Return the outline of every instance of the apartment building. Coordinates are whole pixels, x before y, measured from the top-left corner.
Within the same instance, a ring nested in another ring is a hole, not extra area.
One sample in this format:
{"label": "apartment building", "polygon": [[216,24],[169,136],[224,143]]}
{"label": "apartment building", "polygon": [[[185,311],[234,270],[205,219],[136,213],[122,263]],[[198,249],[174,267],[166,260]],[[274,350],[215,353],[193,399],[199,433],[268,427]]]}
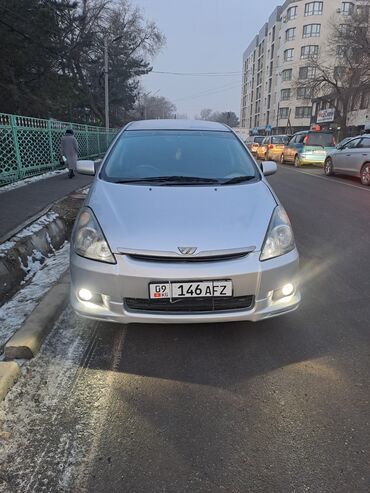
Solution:
{"label": "apartment building", "polygon": [[[309,64],[309,59],[319,55],[321,59],[330,58],[328,51],[328,39],[332,22],[345,23],[345,19],[360,0],[347,1],[337,0],[323,0],[319,1],[303,0],[286,0],[284,4],[276,8],[270,16],[268,21],[254,38],[243,55],[243,73],[240,120],[242,127],[249,129],[251,133],[263,133],[272,131],[278,133],[288,131],[293,132],[308,128],[312,122],[316,121],[318,111],[323,103],[319,101],[312,101],[308,87],[297,87],[296,80],[301,82],[314,76],[313,69]],[[350,124],[355,126],[364,124],[370,118],[368,106],[350,115]]]}

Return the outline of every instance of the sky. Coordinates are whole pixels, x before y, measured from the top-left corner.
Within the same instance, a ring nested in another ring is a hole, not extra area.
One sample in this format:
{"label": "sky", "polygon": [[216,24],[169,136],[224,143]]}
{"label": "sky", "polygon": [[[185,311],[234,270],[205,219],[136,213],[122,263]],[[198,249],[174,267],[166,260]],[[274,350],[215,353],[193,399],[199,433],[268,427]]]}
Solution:
{"label": "sky", "polygon": [[197,73],[214,72],[223,74],[233,72],[238,73],[225,76],[180,76],[150,73],[142,78],[142,83],[146,91],[167,97],[176,105],[178,114],[185,114],[192,119],[203,108],[210,108],[216,111],[234,111],[239,117],[240,105],[242,58],[244,50],[266,21],[275,7],[284,2],[277,0],[132,0],[132,4],[142,8],[147,19],[155,21],[161,31],[166,37],[166,45],[152,62],[154,71]]}

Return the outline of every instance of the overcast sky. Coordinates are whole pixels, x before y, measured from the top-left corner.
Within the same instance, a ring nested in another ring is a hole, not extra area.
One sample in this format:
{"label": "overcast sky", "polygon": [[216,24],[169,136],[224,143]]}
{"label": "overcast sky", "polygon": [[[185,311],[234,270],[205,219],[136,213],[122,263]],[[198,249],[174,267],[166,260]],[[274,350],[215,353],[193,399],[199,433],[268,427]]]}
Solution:
{"label": "overcast sky", "polygon": [[210,77],[182,76],[151,74],[142,78],[145,89],[155,92],[168,98],[176,104],[178,113],[186,113],[190,119],[203,108],[209,108],[220,111],[235,111],[239,116],[241,83],[242,55],[251,40],[261,27],[275,7],[284,2],[275,0],[131,0],[144,10],[146,18],[155,21],[167,39],[167,44],[153,62],[154,70],[176,72],[238,72],[239,74],[231,76]]}

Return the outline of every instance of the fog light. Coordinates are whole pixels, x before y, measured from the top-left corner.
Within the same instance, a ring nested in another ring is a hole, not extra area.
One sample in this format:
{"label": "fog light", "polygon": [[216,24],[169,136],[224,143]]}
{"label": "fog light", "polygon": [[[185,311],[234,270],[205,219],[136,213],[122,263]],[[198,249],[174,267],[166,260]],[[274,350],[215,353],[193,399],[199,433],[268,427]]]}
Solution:
{"label": "fog light", "polygon": [[81,300],[86,301],[91,301],[93,295],[90,290],[83,288],[79,290],[78,295]]}
{"label": "fog light", "polygon": [[288,283],[282,287],[282,292],[283,296],[289,296],[293,294],[294,290],[294,285],[292,283]]}

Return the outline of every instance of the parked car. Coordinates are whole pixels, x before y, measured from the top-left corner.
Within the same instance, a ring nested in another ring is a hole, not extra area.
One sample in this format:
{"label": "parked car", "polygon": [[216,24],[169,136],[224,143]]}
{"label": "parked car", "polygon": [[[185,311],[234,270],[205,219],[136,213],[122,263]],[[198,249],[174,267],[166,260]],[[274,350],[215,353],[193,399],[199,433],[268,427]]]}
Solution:
{"label": "parked car", "polygon": [[352,138],[334,150],[330,152],[325,161],[324,170],[327,177],[336,173],[341,174],[345,174],[359,177],[363,185],[370,186],[370,135],[364,135]]}
{"label": "parked car", "polygon": [[324,164],[328,152],[334,149],[336,143],[334,135],[330,132],[320,131],[302,131],[293,135],[293,136],[282,152],[280,160],[281,163],[293,163],[297,167],[306,164]]}
{"label": "parked car", "polygon": [[[298,280],[298,254],[288,216],[264,178],[278,170],[275,162],[264,162],[261,170],[234,133],[227,126],[214,122],[169,120],[148,120],[129,124],[119,133],[103,161],[74,227],[71,243],[71,303],[77,313],[88,318],[123,323],[194,323],[250,320],[255,321],[280,315],[298,308],[300,300]],[[93,161],[78,161],[77,170],[86,174],[94,174]]]}
{"label": "parked car", "polygon": [[259,145],[261,144],[265,137],[263,136],[249,136],[245,142],[245,143],[253,155],[256,155]]}
{"label": "parked car", "polygon": [[257,159],[264,160],[273,160],[279,161],[282,153],[285,147],[289,140],[289,137],[285,135],[274,135],[265,137],[261,144],[257,149],[257,154],[256,152]]}

